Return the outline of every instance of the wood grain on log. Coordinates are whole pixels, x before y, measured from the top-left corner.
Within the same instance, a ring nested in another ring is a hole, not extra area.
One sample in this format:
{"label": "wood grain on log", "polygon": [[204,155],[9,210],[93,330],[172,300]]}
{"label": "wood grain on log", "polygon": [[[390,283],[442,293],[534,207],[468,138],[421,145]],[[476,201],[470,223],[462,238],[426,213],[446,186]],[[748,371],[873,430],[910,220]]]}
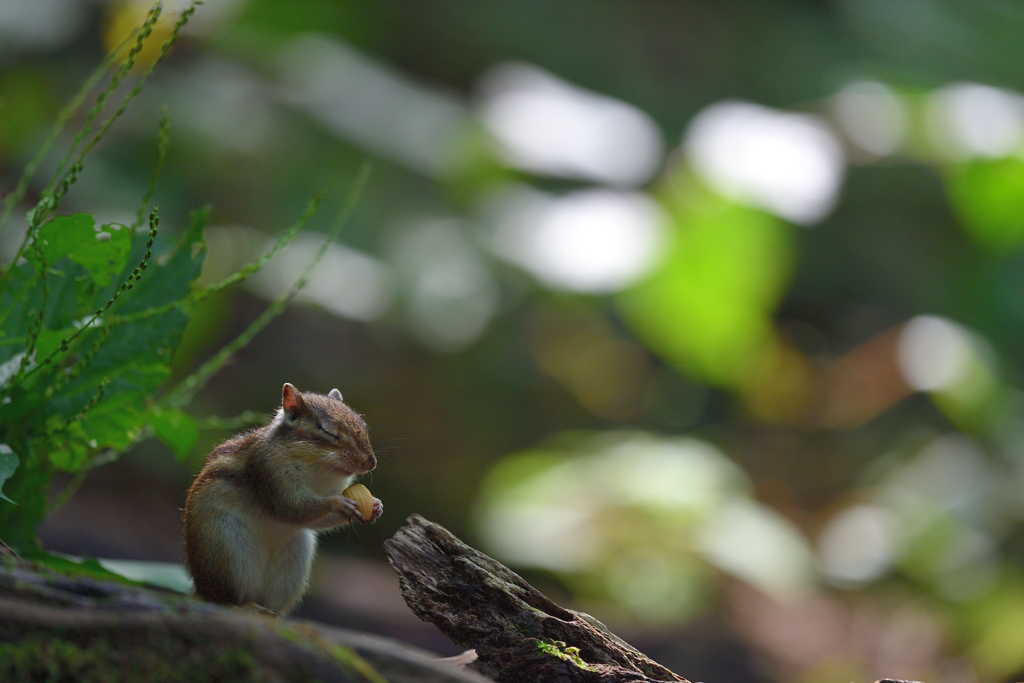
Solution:
{"label": "wood grain on log", "polygon": [[444,528],[414,514],[393,537],[384,543],[385,552],[399,576],[402,593],[411,609],[422,619],[437,625],[456,645],[475,649],[480,661],[495,671],[500,683],[542,683],[686,681],[622,641],[591,617],[560,607],[504,565],[460,541]]}

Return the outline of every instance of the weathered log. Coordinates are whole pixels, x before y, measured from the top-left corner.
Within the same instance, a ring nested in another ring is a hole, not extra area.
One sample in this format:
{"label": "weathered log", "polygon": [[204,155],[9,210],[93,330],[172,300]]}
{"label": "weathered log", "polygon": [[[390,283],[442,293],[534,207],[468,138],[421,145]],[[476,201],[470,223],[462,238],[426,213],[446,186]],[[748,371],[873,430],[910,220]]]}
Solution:
{"label": "weathered log", "polygon": [[384,543],[385,552],[399,576],[403,596],[417,617],[434,624],[459,646],[475,649],[480,661],[494,671],[500,683],[538,683],[686,681],[616,637],[592,617],[560,607],[504,565],[460,541],[444,528],[414,514],[395,535]]}
{"label": "weathered log", "polygon": [[419,650],[394,641],[299,620],[262,616],[247,610],[217,606],[177,594],[114,581],[64,574],[20,559],[0,547],[0,680],[156,681],[175,680],[232,680],[414,683],[486,683],[486,679],[469,671],[460,671]]}

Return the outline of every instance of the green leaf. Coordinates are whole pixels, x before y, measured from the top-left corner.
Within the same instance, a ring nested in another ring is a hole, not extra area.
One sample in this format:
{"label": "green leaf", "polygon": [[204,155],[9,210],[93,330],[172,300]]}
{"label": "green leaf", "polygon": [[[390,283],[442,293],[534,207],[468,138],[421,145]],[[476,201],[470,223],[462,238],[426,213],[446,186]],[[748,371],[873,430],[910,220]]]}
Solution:
{"label": "green leaf", "polygon": [[112,580],[131,585],[140,585],[141,582],[134,580],[104,566],[105,561],[87,557],[80,557],[58,553],[52,553],[40,549],[22,553],[26,558],[44,565],[56,571],[75,576],[84,576],[104,580]]}
{"label": "green leaf", "polygon": [[[45,327],[54,330],[72,326],[85,312],[95,286],[86,268],[69,259],[62,259],[56,264],[47,268],[46,275],[46,286],[48,290],[44,322]],[[40,279],[36,284],[35,294],[42,304],[42,283]]]}
{"label": "green leaf", "polygon": [[24,553],[25,557],[57,571],[75,576],[84,576],[102,580],[112,580],[135,586],[157,586],[181,593],[188,594],[192,592],[192,581],[185,567],[177,563],[149,562],[83,557],[37,550]]}
{"label": "green leaf", "polygon": [[[96,286],[85,268],[68,259],[64,259],[46,269],[46,284],[28,263],[13,269],[7,286],[0,290],[0,363],[24,351],[26,338],[34,324],[33,316],[45,306],[44,330],[73,332],[75,324],[89,311]],[[37,349],[36,358],[43,358],[47,356]]]}
{"label": "green leaf", "polygon": [[46,358],[59,349],[62,341],[74,333],[73,327],[68,329],[54,330],[45,329],[41,330],[38,336],[36,344],[36,358],[42,359]]}
{"label": "green leaf", "polygon": [[955,166],[947,176],[952,207],[963,223],[965,230],[973,237],[986,245],[998,248],[1015,248],[1024,243],[1024,160],[1016,157],[1009,157],[1001,159],[977,159]]}
{"label": "green leaf", "polygon": [[[148,420],[144,407],[151,395],[168,378],[174,352],[189,321],[186,310],[172,308],[159,314],[116,326],[102,347],[53,401],[54,411],[71,418],[87,403],[103,380],[113,380],[106,388],[104,400],[85,417],[84,424],[87,432],[103,446],[118,448],[123,439],[114,433],[119,426],[135,437]],[[202,235],[205,213],[197,212],[188,233],[176,246],[154,259],[133,288],[122,297],[112,311],[116,315],[141,313],[177,302],[189,296],[193,283],[199,276],[205,256],[205,246]],[[139,234],[120,280],[128,278],[145,253],[146,238]],[[97,294],[92,306],[97,309],[103,306],[114,290],[108,289]],[[110,406],[123,406],[117,411],[111,411]]]}
{"label": "green leaf", "polygon": [[91,449],[108,448],[120,450],[131,444],[139,435],[147,420],[147,414],[143,407],[149,396],[150,391],[133,388],[122,380],[116,380],[108,385],[103,400],[80,420],[84,435]]}
{"label": "green leaf", "polygon": [[65,256],[87,269],[96,286],[103,288],[110,284],[114,275],[122,271],[131,247],[131,233],[126,227],[118,224],[107,224],[96,230],[94,217],[87,214],[76,214],[69,216],[58,216],[40,228],[38,238],[46,266],[51,266]]}
{"label": "green leaf", "polygon": [[684,372],[694,372],[714,383],[728,386],[737,384],[755,356],[764,349],[772,334],[772,315],[787,282],[793,261],[792,227],[765,213],[705,193],[679,205],[674,217],[672,241],[661,264],[646,279],[617,297],[618,308],[633,331],[655,352]]}
{"label": "green leaf", "polygon": [[[130,297],[126,297],[116,311],[120,314],[133,313],[180,300],[189,295],[193,284],[200,274],[206,254],[205,243],[202,232],[206,223],[208,210],[200,210],[192,213],[192,222],[188,231],[174,248],[156,259],[135,286]],[[130,262],[132,266],[141,258],[143,249],[138,248],[145,242],[137,241]]]}
{"label": "green leaf", "polygon": [[46,494],[50,481],[50,473],[46,465],[29,443],[9,441],[13,450],[17,450],[20,462],[17,468],[4,485],[7,495],[18,503],[17,505],[0,504],[0,537],[14,549],[23,554],[39,547],[39,543],[34,531],[46,514]]}
{"label": "green leaf", "polygon": [[[73,215],[57,216],[41,227],[35,239],[35,243],[39,245],[45,266],[51,266],[61,258],[70,255],[74,247],[84,241],[83,237],[91,235],[95,242],[95,218],[91,215],[82,213]],[[33,260],[37,252],[31,248],[29,259]]]}
{"label": "green leaf", "polygon": [[51,466],[64,471],[75,472],[87,467],[97,451],[108,448],[118,450],[126,448],[138,437],[148,421],[148,415],[143,408],[149,394],[147,391],[133,389],[123,384],[121,380],[117,380],[106,386],[108,390],[121,382],[120,388],[104,393],[104,399],[78,419],[67,424],[63,411],[73,413],[72,418],[76,417],[82,406],[62,404],[62,413],[52,415],[49,419],[46,436],[39,439],[37,444],[39,452],[45,452]]}
{"label": "green leaf", "polygon": [[88,462],[90,450],[95,447],[90,441],[80,423],[75,422],[61,429],[56,423],[49,426],[48,439],[42,440],[40,445],[45,444],[45,451],[50,464],[57,469],[69,472],[76,472],[82,469]]}
{"label": "green leaf", "polygon": [[179,460],[184,460],[194,448],[199,436],[198,428],[194,421],[182,411],[155,406],[151,411],[149,417],[149,422],[153,429],[156,436],[174,451]]}
{"label": "green leaf", "polygon": [[131,581],[149,585],[154,585],[185,594],[190,594],[194,588],[188,572],[183,565],[177,563],[100,559],[96,560],[101,567]]}
{"label": "green leaf", "polygon": [[14,473],[17,469],[19,464],[19,460],[17,456],[7,444],[0,444],[0,498],[11,503],[16,503],[3,493],[3,485]]}
{"label": "green leaf", "polygon": [[[13,266],[9,272],[7,285],[0,289],[0,340],[7,341],[23,338],[30,330],[33,322],[28,314],[33,304],[33,290],[31,286],[35,273],[29,264],[25,263],[18,266]],[[12,342],[0,345],[0,363],[24,351],[24,343],[18,344]]]}

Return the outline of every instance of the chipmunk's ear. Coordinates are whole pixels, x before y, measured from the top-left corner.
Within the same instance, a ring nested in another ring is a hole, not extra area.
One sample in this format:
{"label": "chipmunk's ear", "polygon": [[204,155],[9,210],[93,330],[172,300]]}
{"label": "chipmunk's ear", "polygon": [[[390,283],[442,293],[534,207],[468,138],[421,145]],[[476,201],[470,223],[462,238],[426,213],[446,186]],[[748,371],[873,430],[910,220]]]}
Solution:
{"label": "chipmunk's ear", "polygon": [[300,393],[294,386],[289,383],[285,383],[283,387],[282,396],[282,406],[288,418],[293,419],[297,417],[305,408],[305,402]]}
{"label": "chipmunk's ear", "polygon": [[342,395],[338,389],[334,388],[329,392],[328,397],[335,400],[343,401]]}

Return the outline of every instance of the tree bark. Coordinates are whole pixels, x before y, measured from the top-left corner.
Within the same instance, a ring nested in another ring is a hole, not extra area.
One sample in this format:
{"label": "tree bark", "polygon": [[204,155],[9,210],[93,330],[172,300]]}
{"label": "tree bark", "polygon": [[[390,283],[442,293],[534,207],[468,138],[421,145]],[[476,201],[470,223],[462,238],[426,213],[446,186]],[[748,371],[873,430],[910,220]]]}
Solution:
{"label": "tree bark", "polygon": [[458,645],[475,649],[480,662],[490,668],[500,683],[544,683],[688,681],[650,659],[614,635],[592,617],[560,607],[499,562],[461,542],[444,528],[414,514],[393,537],[384,543],[385,552],[399,576],[403,597],[417,616],[435,625]]}

